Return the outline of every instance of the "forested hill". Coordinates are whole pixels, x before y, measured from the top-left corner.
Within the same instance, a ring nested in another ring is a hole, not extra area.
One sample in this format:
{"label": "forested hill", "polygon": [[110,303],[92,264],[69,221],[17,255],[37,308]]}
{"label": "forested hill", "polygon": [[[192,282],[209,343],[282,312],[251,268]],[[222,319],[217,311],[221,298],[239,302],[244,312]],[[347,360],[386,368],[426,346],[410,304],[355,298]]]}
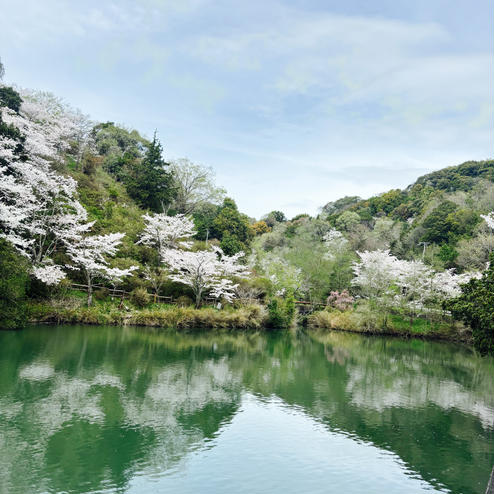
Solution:
{"label": "forested hill", "polygon": [[414,183],[403,190],[395,189],[364,200],[356,196],[349,196],[327,204],[322,209],[323,215],[336,216],[349,209],[363,212],[368,208],[374,214],[385,214],[392,217],[407,219],[407,211],[416,212],[417,206],[410,208],[419,195],[422,200],[427,199],[432,189],[443,192],[470,191],[480,184],[494,183],[494,159],[485,161],[469,161],[462,164],[441,169],[419,177]]}
{"label": "forested hill", "polygon": [[431,264],[460,269],[480,268],[485,264],[492,242],[491,236],[485,232],[480,216],[493,209],[494,203],[494,159],[484,161],[471,161],[455,166],[448,167],[422,176],[404,190],[394,189],[365,200],[358,197],[348,197],[326,204],[322,209],[320,218],[352,237],[356,248],[372,248],[369,236],[374,231],[374,239],[380,247],[386,245],[397,255],[411,258],[425,253],[425,257]]}
{"label": "forested hill", "polygon": [[419,178],[414,185],[428,185],[434,188],[450,192],[458,190],[469,191],[480,179],[484,179],[494,183],[494,160],[487,160],[485,161],[469,161],[457,166],[452,166],[430,173]]}

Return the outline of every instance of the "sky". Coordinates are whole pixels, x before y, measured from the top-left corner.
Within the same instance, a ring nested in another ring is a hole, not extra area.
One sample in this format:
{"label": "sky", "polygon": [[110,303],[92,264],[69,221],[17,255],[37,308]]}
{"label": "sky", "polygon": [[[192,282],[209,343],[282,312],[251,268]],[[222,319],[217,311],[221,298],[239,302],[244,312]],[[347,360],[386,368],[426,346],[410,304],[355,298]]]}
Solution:
{"label": "sky", "polygon": [[296,0],[283,2],[267,0],[120,0],[116,1],[2,0],[0,12],[0,56],[6,70],[4,82],[50,91],[98,121],[115,121],[151,137],[156,128],[167,160],[183,157],[214,168],[218,184],[223,185],[242,211],[257,218],[274,209],[284,211],[289,218],[299,213],[315,214],[322,205],[347,195],[371,196],[393,188],[404,188],[419,176],[436,169],[474,159],[493,158],[493,11],[489,0]]}

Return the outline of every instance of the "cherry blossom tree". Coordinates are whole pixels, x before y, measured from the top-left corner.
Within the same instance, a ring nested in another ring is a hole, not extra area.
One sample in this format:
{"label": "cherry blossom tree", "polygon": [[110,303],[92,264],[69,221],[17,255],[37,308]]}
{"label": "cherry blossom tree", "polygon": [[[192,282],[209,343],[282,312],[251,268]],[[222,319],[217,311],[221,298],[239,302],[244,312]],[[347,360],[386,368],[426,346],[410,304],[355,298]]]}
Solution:
{"label": "cherry blossom tree", "polygon": [[0,108],[0,119],[11,128],[10,135],[0,137],[0,235],[13,244],[21,254],[29,258],[33,266],[32,274],[46,283],[57,283],[63,276],[62,268],[53,264],[52,257],[64,239],[87,231],[92,225],[86,222],[88,214],[76,198],[76,182],[71,178],[60,175],[52,169],[51,163],[60,159],[60,153],[66,146],[65,140],[73,131],[65,131],[63,115],[57,120],[57,115],[49,113],[42,105],[23,100],[20,110],[16,112],[5,107]]}
{"label": "cherry blossom tree", "polygon": [[83,272],[85,276],[88,289],[87,305],[91,307],[94,282],[98,279],[105,279],[110,280],[114,284],[120,281],[125,277],[131,274],[138,267],[132,266],[127,269],[112,268],[109,265],[108,257],[112,257],[116,254],[122,239],[125,235],[124,233],[114,233],[113,234],[86,236],[81,236],[77,238],[72,238],[70,242],[66,244],[67,253],[72,261],[73,265],[66,265],[70,269],[77,269]]}
{"label": "cherry blossom tree", "polygon": [[481,215],[481,216],[485,221],[490,229],[494,230],[494,210],[486,215]]}
{"label": "cherry blossom tree", "polygon": [[401,266],[400,261],[387,250],[356,252],[360,258],[360,262],[353,262],[354,277],[352,284],[360,287],[364,295],[372,299],[383,299],[388,297],[394,295],[396,291],[393,287],[401,273]]}
{"label": "cherry blossom tree", "polygon": [[186,240],[195,235],[194,224],[192,220],[186,216],[182,214],[174,216],[169,216],[164,213],[159,213],[155,214],[144,214],[143,218],[146,224],[145,228],[140,237],[138,243],[150,246],[156,248],[161,258],[164,251],[168,249],[181,247],[190,248],[191,242]]}
{"label": "cherry blossom tree", "polygon": [[336,291],[331,291],[330,295],[326,298],[326,304],[339,310],[343,311],[347,310],[352,307],[352,306],[355,301],[354,299],[346,289],[340,292]]}
{"label": "cherry blossom tree", "polygon": [[164,249],[162,253],[163,261],[170,271],[169,278],[174,281],[190,286],[194,294],[196,307],[200,306],[203,296],[207,293],[216,298],[223,298],[230,301],[234,298],[237,285],[230,279],[234,277],[241,278],[248,276],[248,270],[239,262],[245,253],[240,252],[232,256],[225,255],[219,247],[213,247],[209,250],[193,252],[179,249]]}
{"label": "cherry blossom tree", "polygon": [[354,269],[355,277],[352,283],[360,288],[366,297],[377,302],[382,308],[393,307],[400,307],[411,315],[412,319],[416,312],[426,310],[439,310],[445,300],[458,296],[461,292],[461,285],[467,282],[471,279],[480,277],[480,273],[474,272],[470,273],[456,274],[453,269],[440,272],[435,271],[420,260],[399,260],[387,251],[378,250],[369,252],[357,253],[361,261],[354,263]]}
{"label": "cherry blossom tree", "polygon": [[335,259],[338,255],[342,253],[348,249],[349,242],[343,235],[341,232],[335,229],[331,229],[324,235],[323,240],[328,250],[326,257],[331,260]]}
{"label": "cherry blossom tree", "polygon": [[20,113],[29,120],[31,126],[44,133],[46,143],[57,152],[63,151],[73,155],[78,165],[85,151],[94,150],[94,138],[92,131],[94,124],[88,116],[73,108],[62,100],[49,92],[21,88],[20,92],[23,102]]}

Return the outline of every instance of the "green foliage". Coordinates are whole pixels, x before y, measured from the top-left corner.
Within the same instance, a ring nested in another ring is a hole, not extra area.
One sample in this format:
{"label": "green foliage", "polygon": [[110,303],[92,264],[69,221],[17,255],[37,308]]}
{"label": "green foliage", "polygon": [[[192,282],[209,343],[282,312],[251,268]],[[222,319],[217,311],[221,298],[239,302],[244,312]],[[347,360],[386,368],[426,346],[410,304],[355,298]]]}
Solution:
{"label": "green foliage", "polygon": [[16,252],[5,239],[0,239],[0,329],[14,329],[22,327],[26,321],[26,313],[25,298],[29,280],[26,262]]}
{"label": "green foliage", "polygon": [[228,256],[243,250],[247,250],[252,234],[247,216],[240,213],[234,200],[230,198],[225,198],[222,204],[217,210],[217,214],[212,223],[212,227],[211,232],[214,237],[220,240],[220,246]]}
{"label": "green foliage", "polygon": [[360,303],[355,309],[342,311],[338,310],[325,310],[315,312],[308,317],[307,322],[309,327],[319,329],[345,331],[360,333],[400,335],[406,337],[416,337],[432,339],[444,339],[460,341],[468,341],[464,332],[452,320],[440,321],[433,321],[421,318],[416,318],[410,323],[409,319],[398,314],[384,315],[366,303]]}
{"label": "green foliage", "polygon": [[220,310],[209,308],[197,309],[190,307],[167,306],[162,304],[143,309],[123,311],[119,309],[117,303],[100,303],[90,307],[79,307],[69,308],[59,307],[46,303],[31,303],[29,310],[31,320],[35,322],[65,323],[76,324],[74,323],[105,325],[122,325],[145,326],[180,329],[210,328],[245,329],[260,329],[265,327],[267,318],[265,308],[257,304],[249,305],[236,309],[231,308]]}
{"label": "green foliage", "polygon": [[455,266],[455,262],[458,256],[458,251],[452,246],[448,244],[443,244],[440,249],[438,256],[443,262],[445,267],[449,269]]}
{"label": "green foliage", "polygon": [[423,241],[436,243],[451,242],[455,242],[461,236],[467,234],[471,234],[475,226],[480,220],[479,214],[471,210],[459,209],[457,205],[450,201],[444,201],[427,216],[423,222],[422,225],[426,230],[422,238]]}
{"label": "green foliage", "polygon": [[130,169],[126,172],[124,180],[128,193],[141,207],[150,209],[156,212],[161,212],[172,200],[174,191],[173,186],[173,178],[171,173],[167,169],[169,165],[162,159],[162,147],[155,135],[143,159],[135,162]]}
{"label": "green foliage", "polygon": [[494,160],[488,160],[479,162],[473,161],[466,162],[460,165],[446,168],[428,174],[417,179],[416,184],[420,186],[429,186],[439,190],[450,191],[462,190],[469,191],[479,178],[484,178],[494,183]]}
{"label": "green foliage", "polygon": [[213,224],[218,212],[218,208],[215,204],[207,203],[201,205],[192,215],[194,221],[195,229],[197,233],[195,238],[203,241],[212,237]]}
{"label": "green foliage", "polygon": [[246,249],[246,244],[240,240],[237,236],[227,231],[222,233],[222,238],[220,244],[221,249],[228,255],[232,255],[238,252],[242,251]]}
{"label": "green foliage", "polygon": [[175,301],[178,307],[191,307],[194,305],[194,301],[192,298],[185,295],[183,295],[179,297]]}
{"label": "green foliage", "polygon": [[356,212],[350,211],[345,211],[337,218],[335,223],[338,230],[345,232],[349,232],[355,228],[355,226],[359,224],[362,218]]}
{"label": "green foliage", "polygon": [[388,192],[379,195],[369,200],[369,207],[372,215],[375,215],[379,213],[389,214],[403,202],[406,196],[406,193],[398,189],[395,189]]}
{"label": "green foliage", "polygon": [[5,106],[11,109],[16,112],[19,112],[22,101],[20,94],[11,87],[4,86],[0,86],[0,106]]}
{"label": "green foliage", "polygon": [[268,227],[272,228],[276,223],[282,223],[286,221],[287,221],[285,214],[281,211],[275,210],[269,213],[263,217],[263,219]]}
{"label": "green foliage", "polygon": [[[1,113],[0,114],[0,137],[2,137],[16,141],[17,144],[14,150],[14,155],[21,157],[24,153],[24,147],[25,137],[21,134],[20,130],[13,125],[3,121]],[[9,96],[10,90],[17,95],[19,99],[19,107],[21,102],[20,96],[11,88],[0,86],[0,106],[12,106],[16,107],[15,101],[17,97],[13,96],[14,103],[10,102],[11,96]],[[4,166],[8,166],[8,162],[6,158],[0,157],[0,165]]]}
{"label": "green foliage", "polygon": [[140,308],[142,308],[146,306],[150,303],[150,297],[146,289],[139,287],[138,287],[133,290],[132,290],[130,298],[131,302],[136,306]]}
{"label": "green foliage", "polygon": [[275,297],[270,300],[267,305],[268,315],[267,326],[271,328],[288,328],[292,326],[295,320],[296,311],[295,304],[295,300],[292,294],[288,294],[285,298]]}
{"label": "green foliage", "polygon": [[322,213],[329,216],[333,215],[337,215],[341,213],[362,200],[359,196],[346,196],[342,198],[332,202],[327,203],[322,209]]}
{"label": "green foliage", "polygon": [[149,141],[144,138],[135,130],[128,130],[118,126],[111,122],[107,122],[96,125],[93,129],[92,133],[98,153],[106,158],[108,164],[111,160],[122,156],[126,154],[130,157],[138,158],[143,156],[145,149],[150,145]]}
{"label": "green foliage", "polygon": [[102,287],[94,291],[93,296],[95,300],[99,301],[104,300],[108,298],[110,294],[110,290],[106,287]]}
{"label": "green foliage", "polygon": [[422,240],[428,242],[433,242],[438,243],[447,242],[451,234],[451,223],[449,219],[451,214],[454,213],[457,208],[456,204],[455,204],[450,201],[444,201],[436,208],[432,212],[423,222],[423,226],[426,230],[425,234],[423,235]]}
{"label": "green foliage", "polygon": [[473,279],[462,287],[462,295],[446,304],[447,308],[452,311],[453,315],[467,324],[472,328],[474,345],[483,354],[490,353],[494,353],[494,254],[491,254],[489,267],[484,273],[481,279]]}

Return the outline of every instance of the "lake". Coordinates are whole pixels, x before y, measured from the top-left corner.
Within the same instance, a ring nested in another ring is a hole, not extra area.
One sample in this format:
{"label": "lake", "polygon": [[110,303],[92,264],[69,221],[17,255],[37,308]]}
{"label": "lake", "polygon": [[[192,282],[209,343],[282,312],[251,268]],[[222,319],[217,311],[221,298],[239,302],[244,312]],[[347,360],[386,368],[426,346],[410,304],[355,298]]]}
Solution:
{"label": "lake", "polygon": [[183,333],[139,328],[42,326],[15,332],[0,332],[0,492],[7,494],[66,493],[286,493],[419,493],[423,492],[484,493],[494,459],[494,360],[480,357],[461,345],[339,333],[285,332],[271,333],[197,332]]}

